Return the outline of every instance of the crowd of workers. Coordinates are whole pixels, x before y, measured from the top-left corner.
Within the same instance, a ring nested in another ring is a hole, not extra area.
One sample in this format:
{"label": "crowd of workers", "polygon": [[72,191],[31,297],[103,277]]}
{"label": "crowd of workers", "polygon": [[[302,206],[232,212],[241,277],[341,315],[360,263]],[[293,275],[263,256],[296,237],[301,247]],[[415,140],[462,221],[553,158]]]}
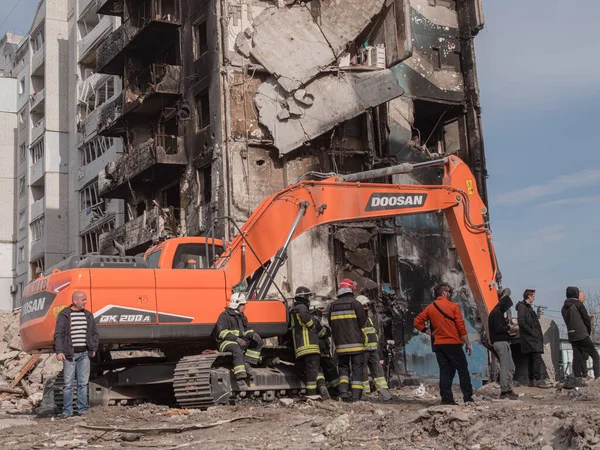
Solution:
{"label": "crowd of workers", "polygon": [[[378,349],[379,339],[370,300],[364,295],[355,296],[356,282],[345,278],[339,285],[336,299],[327,305],[323,300],[311,300],[312,291],[303,285],[296,289],[293,306],[289,310],[289,333],[284,339],[294,348],[296,371],[304,381],[307,395],[319,395],[326,400],[333,397],[346,401],[360,400],[365,392],[370,392],[369,372],[381,400],[388,402],[391,398]],[[434,288],[435,300],[414,319],[414,328],[430,336],[439,367],[439,385],[442,404],[456,404],[452,390],[452,382],[457,372],[464,403],[473,402],[473,390],[465,351],[470,357],[472,349],[460,307],[452,301],[453,289],[448,283],[440,283]],[[528,359],[529,386],[543,388],[554,386],[549,380],[542,378],[544,371],[542,355],[544,351],[543,334],[539,319],[532,306],[535,299],[535,289],[525,289],[522,300],[516,304],[517,323],[505,316],[513,304],[508,290],[501,290],[498,303],[488,317],[490,343],[499,362],[500,398],[513,399],[519,398],[512,388],[515,367],[510,344],[511,337],[519,330],[521,352]],[[77,400],[78,413],[83,414],[87,409],[87,387],[90,370],[89,358],[98,350],[98,335],[93,315],[85,309],[87,298],[85,293],[76,290],[72,297],[72,305],[59,313],[54,337],[57,357],[64,364],[63,417],[72,416],[73,382],[77,376],[78,395]],[[251,390],[253,367],[259,363],[264,341],[250,326],[244,312],[247,302],[245,294],[237,292],[231,295],[228,306],[219,317],[215,327],[219,351],[232,353],[233,372],[239,390]],[[576,287],[568,287],[562,313],[573,350],[573,375],[567,382],[576,387],[585,385],[588,355],[592,358],[594,378],[600,377],[600,358],[591,339],[591,320],[584,304],[586,295]],[[332,352],[332,340],[335,348],[335,358]]]}

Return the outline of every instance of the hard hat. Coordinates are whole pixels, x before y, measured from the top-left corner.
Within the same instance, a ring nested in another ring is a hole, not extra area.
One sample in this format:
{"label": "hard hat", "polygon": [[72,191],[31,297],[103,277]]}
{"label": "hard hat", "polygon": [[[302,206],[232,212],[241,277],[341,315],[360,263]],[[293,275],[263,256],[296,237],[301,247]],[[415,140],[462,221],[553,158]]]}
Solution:
{"label": "hard hat", "polygon": [[232,309],[236,310],[240,305],[245,304],[247,303],[245,294],[240,292],[236,292],[231,295],[229,303],[229,308]]}
{"label": "hard hat", "polygon": [[367,306],[370,305],[371,302],[366,296],[362,295],[358,295],[356,298],[356,300],[360,302],[363,306]]}
{"label": "hard hat", "polygon": [[357,286],[357,283],[354,281],[348,278],[344,278],[340,283],[338,287],[339,289],[348,288],[352,290],[355,290]]}
{"label": "hard hat", "polygon": [[295,294],[295,298],[302,299],[306,301],[310,301],[310,296],[312,293],[310,289],[304,286],[300,286],[296,289]]}

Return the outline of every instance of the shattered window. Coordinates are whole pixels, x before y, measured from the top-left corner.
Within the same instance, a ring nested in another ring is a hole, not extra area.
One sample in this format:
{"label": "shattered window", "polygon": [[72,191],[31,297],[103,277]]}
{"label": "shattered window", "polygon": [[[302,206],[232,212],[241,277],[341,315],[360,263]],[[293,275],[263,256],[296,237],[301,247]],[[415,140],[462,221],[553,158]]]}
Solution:
{"label": "shattered window", "polygon": [[95,181],[83,188],[80,192],[81,207],[81,211],[86,211],[87,215],[98,209],[102,211],[104,210],[104,201],[99,197],[98,192],[98,180],[96,179]]}
{"label": "shattered window", "polygon": [[97,136],[90,141],[86,143],[80,148],[81,156],[81,166],[84,166],[88,164],[103,155],[113,144],[113,138],[101,136]]}
{"label": "shattered window", "polygon": [[194,27],[194,54],[196,60],[201,56],[208,51],[208,43],[207,26],[206,19],[204,19]]}
{"label": "shattered window", "polygon": [[210,125],[210,119],[211,121],[210,112],[209,94],[208,90],[205,90],[196,97],[197,115],[198,126],[197,127],[199,131],[205,128]]}
{"label": "shattered window", "polygon": [[30,150],[31,154],[32,164],[34,164],[38,161],[43,158],[44,154],[44,139],[43,137],[31,146]]}
{"label": "shattered window", "polygon": [[45,269],[45,262],[44,257],[42,257],[32,262],[31,266],[32,275],[35,279],[37,270],[38,268],[41,273],[43,273]]}
{"label": "shattered window", "polygon": [[80,236],[81,244],[81,254],[96,253],[99,251],[99,239],[102,234],[107,233],[111,231],[115,228],[115,219],[103,224]]}

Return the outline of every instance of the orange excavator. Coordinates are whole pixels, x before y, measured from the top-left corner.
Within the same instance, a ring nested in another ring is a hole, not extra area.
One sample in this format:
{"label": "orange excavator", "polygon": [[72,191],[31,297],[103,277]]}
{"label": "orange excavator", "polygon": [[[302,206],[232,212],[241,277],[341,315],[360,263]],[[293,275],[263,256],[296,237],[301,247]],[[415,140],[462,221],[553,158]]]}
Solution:
{"label": "orange excavator", "polygon": [[[20,332],[24,350],[30,352],[52,352],[55,320],[60,310],[70,305],[72,292],[79,289],[87,293],[89,310],[94,314],[100,336],[100,351],[92,366],[89,397],[91,405],[175,397],[181,407],[203,407],[230,401],[237,396],[250,395],[268,400],[302,390],[304,386],[293,372],[293,353],[283,346],[268,346],[263,349],[261,367],[255,370],[252,392],[240,391],[232,375],[230,354],[215,352],[214,327],[233,290],[244,282],[249,300],[246,311],[251,327],[264,338],[283,337],[288,330],[288,314],[285,299],[266,299],[277,272],[285,261],[288,247],[293,239],[312,228],[320,225],[444,211],[456,247],[478,309],[482,342],[487,343],[487,316],[498,300],[501,278],[494,251],[486,208],[478,193],[474,177],[467,165],[456,156],[414,164],[410,163],[348,175],[308,173],[286,189],[265,198],[228,244],[212,237],[192,237],[172,238],[148,250],[143,258],[93,255],[71,257],[25,287],[22,302]],[[444,168],[441,185],[418,185],[368,182],[426,167]],[[160,356],[112,359],[110,350],[158,350]]]}

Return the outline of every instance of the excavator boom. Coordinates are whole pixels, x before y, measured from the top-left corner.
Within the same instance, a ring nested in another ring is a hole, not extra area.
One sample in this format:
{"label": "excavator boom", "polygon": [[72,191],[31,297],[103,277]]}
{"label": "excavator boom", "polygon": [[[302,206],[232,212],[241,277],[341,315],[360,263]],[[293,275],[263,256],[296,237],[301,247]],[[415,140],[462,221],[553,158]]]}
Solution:
{"label": "excavator boom", "polygon": [[[498,300],[497,290],[500,280],[487,217],[487,210],[478,193],[474,176],[466,164],[455,155],[434,162],[444,167],[442,185],[422,185],[375,183],[344,180],[361,180],[370,177],[368,172],[346,176],[334,176],[321,181],[301,181],[267,198],[262,202],[233,239],[228,249],[216,263],[216,267],[226,272],[227,291],[273,258],[283,258],[281,248],[285,249],[288,242],[315,226],[335,223],[387,218],[395,216],[428,213],[436,211],[444,211],[464,270],[476,302],[482,327],[487,337],[487,316]],[[370,178],[394,173],[391,167],[380,171],[372,171]],[[409,164],[402,164],[398,171],[404,174],[413,168]]]}

